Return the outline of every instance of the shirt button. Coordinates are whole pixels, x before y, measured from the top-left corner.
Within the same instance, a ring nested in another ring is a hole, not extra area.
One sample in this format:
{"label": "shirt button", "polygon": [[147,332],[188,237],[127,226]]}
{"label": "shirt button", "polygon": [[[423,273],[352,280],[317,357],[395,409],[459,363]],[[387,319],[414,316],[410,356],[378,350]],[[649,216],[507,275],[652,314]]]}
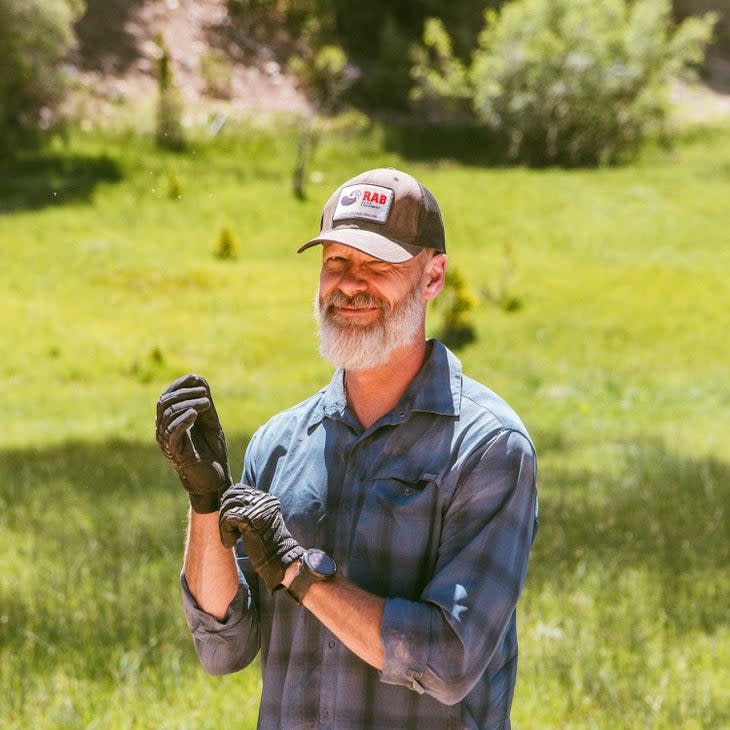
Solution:
{"label": "shirt button", "polygon": [[330,649],[335,648],[336,644],[337,643],[333,640],[329,640],[328,645]]}
{"label": "shirt button", "polygon": [[401,411],[399,414],[399,418],[404,419],[406,416],[407,415],[405,411]]}
{"label": "shirt button", "polygon": [[405,488],[404,488],[403,492],[405,496],[409,496],[411,495],[413,491],[412,488],[408,487],[407,487]]}

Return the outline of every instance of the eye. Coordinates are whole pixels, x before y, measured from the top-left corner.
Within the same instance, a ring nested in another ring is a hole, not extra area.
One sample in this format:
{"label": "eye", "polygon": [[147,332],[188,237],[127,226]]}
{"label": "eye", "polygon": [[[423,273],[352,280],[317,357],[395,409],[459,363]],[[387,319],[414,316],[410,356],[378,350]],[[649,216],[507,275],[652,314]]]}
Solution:
{"label": "eye", "polygon": [[335,255],[324,257],[323,268],[330,271],[340,271],[346,266],[347,262],[345,258]]}

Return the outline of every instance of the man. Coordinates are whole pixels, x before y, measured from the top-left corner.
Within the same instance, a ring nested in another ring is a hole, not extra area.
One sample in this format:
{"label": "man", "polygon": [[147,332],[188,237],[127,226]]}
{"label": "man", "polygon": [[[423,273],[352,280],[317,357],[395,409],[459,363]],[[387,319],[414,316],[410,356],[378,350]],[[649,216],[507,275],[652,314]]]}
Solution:
{"label": "man", "polygon": [[188,491],[192,507],[181,583],[185,612],[199,658],[209,673],[224,674],[246,667],[260,651],[263,682],[258,728],[269,730],[300,728],[431,730],[508,728],[517,667],[515,606],[526,575],[528,556],[537,527],[536,456],[524,426],[508,405],[488,389],[462,374],[458,360],[439,342],[425,340],[425,307],[443,288],[446,265],[444,228],[438,205],[430,192],[411,176],[394,169],[376,169],[352,178],[334,193],[323,210],[320,234],[298,250],[320,245],[323,257],[316,307],[323,356],[338,368],[330,384],[302,403],[274,417],[255,433],[247,448],[242,484],[232,484],[223,434],[206,381],[195,374],[172,383],[158,402],[157,439]]}

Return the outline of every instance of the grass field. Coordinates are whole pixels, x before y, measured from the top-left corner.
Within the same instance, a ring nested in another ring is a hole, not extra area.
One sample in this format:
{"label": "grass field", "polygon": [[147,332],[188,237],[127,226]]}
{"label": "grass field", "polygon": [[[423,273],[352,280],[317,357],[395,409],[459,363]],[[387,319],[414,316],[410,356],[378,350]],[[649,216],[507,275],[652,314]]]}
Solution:
{"label": "grass field", "polygon": [[[267,129],[238,129],[195,142],[186,154],[162,153],[137,134],[72,135],[43,154],[0,167],[0,311],[0,372],[4,417],[0,452],[0,726],[11,728],[254,728],[259,677],[256,666],[226,678],[210,678],[198,667],[179,607],[178,582],[187,501],[154,444],[154,405],[163,386],[192,369],[208,376],[227,432],[235,474],[240,472],[243,447],[258,423],[326,383],[331,370],[317,356],[311,305],[318,269],[317,252],[296,256],[295,247],[316,232],[322,205],[334,186],[362,169],[389,163],[407,168],[433,189],[446,219],[450,264],[462,273],[475,295],[502,290],[520,305],[509,311],[482,295],[472,317],[479,339],[459,352],[467,372],[497,390],[518,410],[534,437],[540,457],[541,525],[519,614],[522,660],[513,714],[515,728],[721,728],[730,726],[729,536],[730,470],[730,130],[696,130],[670,150],[650,148],[634,166],[592,171],[489,169],[461,157],[409,157],[379,128],[331,132],[315,151],[306,201],[293,198],[289,179],[297,146],[293,129],[275,124]],[[227,224],[241,241],[237,260],[221,260],[212,255],[219,232]]]}

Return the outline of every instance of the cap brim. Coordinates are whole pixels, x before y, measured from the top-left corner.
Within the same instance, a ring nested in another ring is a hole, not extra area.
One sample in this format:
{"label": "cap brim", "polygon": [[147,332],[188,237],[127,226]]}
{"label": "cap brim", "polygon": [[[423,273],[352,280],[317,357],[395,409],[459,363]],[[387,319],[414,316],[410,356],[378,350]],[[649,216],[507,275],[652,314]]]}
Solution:
{"label": "cap brim", "polygon": [[378,259],[391,263],[402,263],[411,259],[423,250],[422,246],[394,241],[374,232],[357,228],[342,228],[328,231],[302,245],[297,251],[299,253],[313,246],[330,242],[339,243],[355,248]]}

